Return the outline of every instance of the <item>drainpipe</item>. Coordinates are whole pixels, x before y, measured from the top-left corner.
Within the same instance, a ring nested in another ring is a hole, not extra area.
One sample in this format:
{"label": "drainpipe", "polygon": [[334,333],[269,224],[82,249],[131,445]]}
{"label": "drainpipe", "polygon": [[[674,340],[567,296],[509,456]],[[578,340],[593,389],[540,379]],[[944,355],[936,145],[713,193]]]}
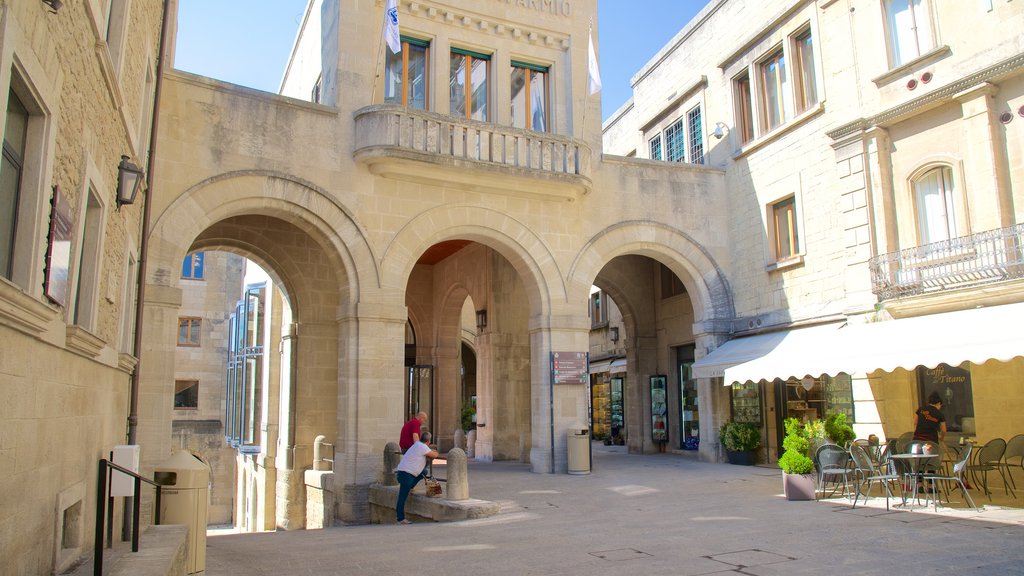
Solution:
{"label": "drainpipe", "polygon": [[[159,103],[162,90],[166,44],[170,7],[170,0],[162,0],[163,8],[152,113],[151,129],[147,154],[146,181],[146,192],[143,202],[143,213],[140,237],[136,300],[136,311],[134,327],[133,353],[137,361],[132,374],[130,386],[130,402],[127,423],[127,445],[137,444],[138,405],[141,359],[142,335],[147,267],[148,236],[150,230],[153,172],[155,161],[156,143],[159,121]],[[130,499],[126,499],[121,537],[126,540],[131,524],[131,512]]]}

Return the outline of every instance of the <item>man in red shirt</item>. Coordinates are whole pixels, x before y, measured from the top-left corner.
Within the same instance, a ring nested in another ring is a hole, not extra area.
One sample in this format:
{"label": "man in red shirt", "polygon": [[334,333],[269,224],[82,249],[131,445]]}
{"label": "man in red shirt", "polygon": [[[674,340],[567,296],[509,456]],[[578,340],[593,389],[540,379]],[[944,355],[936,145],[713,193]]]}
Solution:
{"label": "man in red shirt", "polygon": [[421,432],[422,425],[426,424],[427,420],[427,414],[421,411],[414,417],[403,425],[400,436],[399,446],[404,454],[413,444],[419,441]]}

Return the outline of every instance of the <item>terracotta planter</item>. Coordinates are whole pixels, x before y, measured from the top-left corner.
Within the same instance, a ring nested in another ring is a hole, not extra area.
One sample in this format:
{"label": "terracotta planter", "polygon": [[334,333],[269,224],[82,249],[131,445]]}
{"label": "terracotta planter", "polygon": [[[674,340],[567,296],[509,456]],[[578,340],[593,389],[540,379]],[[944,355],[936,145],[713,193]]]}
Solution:
{"label": "terracotta planter", "polygon": [[757,451],[743,451],[737,452],[726,450],[727,460],[730,464],[750,466],[756,464],[757,455]]}
{"label": "terracotta planter", "polygon": [[783,488],[787,500],[814,500],[816,491],[816,474],[790,474],[783,472]]}

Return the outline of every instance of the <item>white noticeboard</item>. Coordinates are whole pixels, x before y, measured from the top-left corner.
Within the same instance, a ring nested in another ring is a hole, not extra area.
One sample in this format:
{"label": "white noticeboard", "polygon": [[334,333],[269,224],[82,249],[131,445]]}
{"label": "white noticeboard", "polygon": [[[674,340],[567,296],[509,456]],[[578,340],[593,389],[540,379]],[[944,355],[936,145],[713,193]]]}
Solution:
{"label": "white noticeboard", "polygon": [[[113,448],[112,461],[115,464],[138,474],[140,457],[140,446],[136,445],[118,445]],[[110,496],[114,497],[121,496],[129,497],[134,496],[134,478],[116,470],[111,470]]]}

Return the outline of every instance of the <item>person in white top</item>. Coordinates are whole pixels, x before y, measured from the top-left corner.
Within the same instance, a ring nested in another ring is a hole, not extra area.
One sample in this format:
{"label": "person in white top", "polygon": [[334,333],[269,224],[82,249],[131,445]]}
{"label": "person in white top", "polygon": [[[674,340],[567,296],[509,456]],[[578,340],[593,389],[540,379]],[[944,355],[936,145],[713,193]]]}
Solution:
{"label": "person in white top", "polygon": [[426,467],[428,458],[433,459],[438,457],[439,453],[428,446],[432,435],[428,432],[423,432],[418,441],[413,444],[405,453],[396,467],[396,476],[400,487],[396,505],[397,523],[402,524],[410,524],[411,522],[405,518],[404,507],[409,494],[419,481],[424,478],[424,471]]}

